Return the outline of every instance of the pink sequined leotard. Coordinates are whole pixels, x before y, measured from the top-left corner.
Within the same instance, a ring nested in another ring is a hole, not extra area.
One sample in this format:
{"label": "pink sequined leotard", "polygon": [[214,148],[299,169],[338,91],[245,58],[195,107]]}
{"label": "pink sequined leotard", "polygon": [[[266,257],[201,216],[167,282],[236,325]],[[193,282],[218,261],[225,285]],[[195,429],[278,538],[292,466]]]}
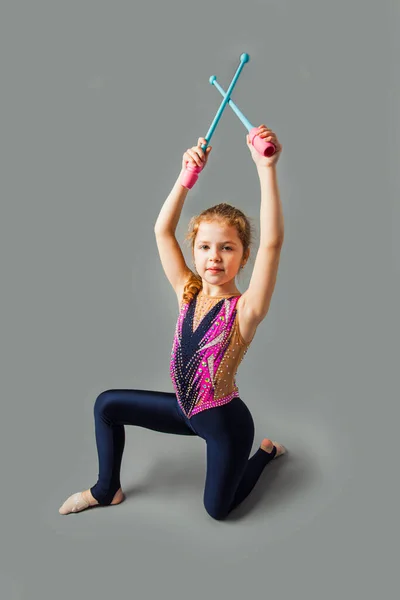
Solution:
{"label": "pink sequined leotard", "polygon": [[232,295],[223,295],[214,297],[206,295],[200,290],[189,303],[182,300],[180,311],[176,325],[170,364],[170,373],[177,400],[185,415],[189,418],[201,411],[227,403],[240,394],[235,379],[237,370],[252,340],[248,343],[243,339],[239,330],[236,306],[241,294]]}

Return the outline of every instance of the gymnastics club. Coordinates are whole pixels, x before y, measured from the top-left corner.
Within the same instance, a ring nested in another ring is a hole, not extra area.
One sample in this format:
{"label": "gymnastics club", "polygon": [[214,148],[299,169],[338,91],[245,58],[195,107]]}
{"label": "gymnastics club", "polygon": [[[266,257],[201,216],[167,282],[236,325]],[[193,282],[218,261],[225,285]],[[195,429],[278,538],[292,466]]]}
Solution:
{"label": "gymnastics club", "polygon": [[[228,103],[247,129],[249,133],[250,142],[260,154],[266,157],[272,156],[276,151],[275,144],[266,141],[258,136],[259,129],[253,126],[247,118],[243,114],[233,101],[229,99]],[[224,98],[227,95],[223,89],[216,80],[216,76],[211,76],[209,80],[210,84],[215,86]]]}
{"label": "gymnastics club", "polygon": [[[200,146],[204,152],[209,143],[226,105],[227,105],[230,98],[230,95],[245,64],[249,61],[250,57],[247,53],[243,53],[240,57],[240,64],[225,95],[224,92],[224,98],[205,137],[207,143]],[[182,175],[180,183],[184,187],[191,189],[198,179],[198,174],[202,171],[203,167],[186,165],[185,171]]]}

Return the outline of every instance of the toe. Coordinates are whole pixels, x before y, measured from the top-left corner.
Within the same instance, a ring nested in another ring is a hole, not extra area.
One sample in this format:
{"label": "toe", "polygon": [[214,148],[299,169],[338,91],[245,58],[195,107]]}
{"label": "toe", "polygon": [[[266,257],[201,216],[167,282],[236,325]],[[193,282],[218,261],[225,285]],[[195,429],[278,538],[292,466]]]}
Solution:
{"label": "toe", "polygon": [[286,453],[287,451],[286,447],[279,443],[279,442],[274,441],[272,442],[277,448],[277,452],[276,456],[279,456]]}
{"label": "toe", "polygon": [[89,503],[82,497],[82,493],[78,492],[70,496],[59,509],[59,513],[64,515],[73,512],[73,513],[78,512],[85,509],[89,507]]}

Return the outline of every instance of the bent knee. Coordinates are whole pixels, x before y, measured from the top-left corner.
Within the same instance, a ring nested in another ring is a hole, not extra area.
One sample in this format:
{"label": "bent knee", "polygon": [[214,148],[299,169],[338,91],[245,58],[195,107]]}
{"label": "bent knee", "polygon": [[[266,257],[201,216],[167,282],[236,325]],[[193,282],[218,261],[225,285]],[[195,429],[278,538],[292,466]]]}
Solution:
{"label": "bent knee", "polygon": [[218,520],[219,521],[225,520],[229,513],[229,510],[225,508],[208,506],[204,504],[206,511],[214,520]]}
{"label": "bent knee", "polygon": [[115,396],[112,391],[113,390],[107,390],[99,394],[95,401],[93,409],[95,413],[103,413],[106,408],[110,406],[111,405],[113,401]]}

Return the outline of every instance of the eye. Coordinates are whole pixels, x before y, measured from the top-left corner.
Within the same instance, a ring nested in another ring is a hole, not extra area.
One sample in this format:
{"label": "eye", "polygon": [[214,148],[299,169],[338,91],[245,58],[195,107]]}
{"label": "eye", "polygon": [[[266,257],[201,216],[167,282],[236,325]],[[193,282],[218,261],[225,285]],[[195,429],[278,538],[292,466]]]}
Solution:
{"label": "eye", "polygon": [[[202,248],[206,247],[208,248],[208,245],[202,245],[198,248],[200,249],[204,249]],[[232,248],[228,246],[224,246],[224,248],[226,248],[231,251],[232,251]]]}

